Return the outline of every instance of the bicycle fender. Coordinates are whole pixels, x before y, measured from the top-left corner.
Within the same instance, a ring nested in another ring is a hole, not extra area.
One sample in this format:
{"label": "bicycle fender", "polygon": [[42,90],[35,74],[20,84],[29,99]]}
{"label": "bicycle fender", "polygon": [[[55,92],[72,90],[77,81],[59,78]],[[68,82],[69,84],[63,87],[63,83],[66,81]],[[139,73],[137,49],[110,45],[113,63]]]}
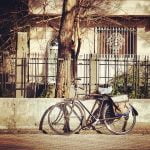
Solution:
{"label": "bicycle fender", "polygon": [[136,109],[130,104],[131,108],[132,108],[132,112],[137,116],[138,116],[138,113]]}

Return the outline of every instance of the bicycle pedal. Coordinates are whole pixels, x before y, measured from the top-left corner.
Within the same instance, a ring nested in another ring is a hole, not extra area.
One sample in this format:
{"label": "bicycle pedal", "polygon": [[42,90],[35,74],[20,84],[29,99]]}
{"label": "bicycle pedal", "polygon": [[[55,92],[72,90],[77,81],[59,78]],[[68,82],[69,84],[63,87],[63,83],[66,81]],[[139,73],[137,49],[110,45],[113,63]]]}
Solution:
{"label": "bicycle pedal", "polygon": [[99,119],[95,119],[97,120],[92,124],[94,125],[98,125],[100,123]]}
{"label": "bicycle pedal", "polygon": [[89,130],[91,128],[89,127],[83,127],[82,130]]}

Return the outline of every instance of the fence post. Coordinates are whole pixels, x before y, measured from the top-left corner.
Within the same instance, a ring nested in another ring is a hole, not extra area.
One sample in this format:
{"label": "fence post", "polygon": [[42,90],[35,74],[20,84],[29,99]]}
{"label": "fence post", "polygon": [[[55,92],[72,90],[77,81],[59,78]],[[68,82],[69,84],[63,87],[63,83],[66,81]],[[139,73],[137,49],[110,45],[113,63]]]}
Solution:
{"label": "fence post", "polygon": [[97,80],[97,62],[96,58],[97,58],[96,54],[92,54],[91,56],[90,54],[89,62],[90,60],[89,64],[90,62],[89,75],[89,82],[90,86],[89,84],[90,89],[89,87],[89,93],[91,93],[95,92],[97,87],[96,88]]}
{"label": "fence post", "polygon": [[16,96],[17,98],[24,97],[24,82],[25,78],[24,80],[24,74],[23,76],[24,72],[23,67],[24,67],[23,62],[23,55],[26,53],[28,53],[28,43],[27,32],[18,32],[17,43],[17,47],[16,62]]}

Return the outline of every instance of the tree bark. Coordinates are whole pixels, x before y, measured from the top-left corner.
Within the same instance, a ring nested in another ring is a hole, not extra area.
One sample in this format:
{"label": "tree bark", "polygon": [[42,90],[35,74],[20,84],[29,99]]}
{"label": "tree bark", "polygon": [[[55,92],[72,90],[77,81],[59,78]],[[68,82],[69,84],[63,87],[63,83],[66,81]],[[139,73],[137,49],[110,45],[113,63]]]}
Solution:
{"label": "tree bark", "polygon": [[56,89],[56,97],[69,97],[69,91],[71,83],[71,69],[72,71],[71,64],[71,55],[73,30],[74,26],[75,19],[77,15],[77,0],[64,0],[63,7],[62,16],[61,20],[59,33],[58,40],[59,44],[58,49],[58,55],[57,70]]}

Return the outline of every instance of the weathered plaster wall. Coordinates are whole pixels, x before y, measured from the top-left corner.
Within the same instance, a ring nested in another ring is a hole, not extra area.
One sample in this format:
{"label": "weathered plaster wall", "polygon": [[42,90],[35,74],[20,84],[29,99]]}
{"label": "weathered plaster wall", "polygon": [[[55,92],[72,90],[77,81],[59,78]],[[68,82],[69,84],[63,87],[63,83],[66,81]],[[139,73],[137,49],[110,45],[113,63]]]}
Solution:
{"label": "weathered plaster wall", "polygon": [[60,14],[62,10],[61,7],[62,9],[62,1],[58,0],[36,0],[32,1],[34,0],[29,0],[29,7],[30,13],[37,14],[41,14],[45,13],[46,15],[46,13],[55,14]]}
{"label": "weathered plaster wall", "polygon": [[[38,60],[39,65],[32,65],[38,62],[37,61],[36,59],[32,59],[30,60],[31,66],[29,63],[29,70],[30,74],[40,76],[45,76],[47,72],[46,71],[46,67],[42,64],[46,63],[46,59],[43,58],[49,57],[50,59],[50,49],[53,48],[49,45],[51,40],[53,39],[54,35],[54,30],[52,28],[43,26],[45,27],[32,27],[30,30],[30,57],[33,58],[41,58],[39,59]],[[38,82],[44,81],[43,80],[43,78],[41,77],[39,77],[37,78]],[[31,77],[29,78],[30,82],[35,82],[35,79]]]}
{"label": "weathered plaster wall", "polygon": [[150,30],[149,32],[145,32],[145,29],[143,28],[138,28],[137,31],[137,54],[140,55],[150,55]]}
{"label": "weathered plaster wall", "polygon": [[49,27],[44,26],[42,27],[32,27],[30,30],[30,51],[31,55],[33,53],[39,53],[44,54],[46,52],[46,48],[48,41],[52,39],[53,35],[53,29]]}
{"label": "weathered plaster wall", "polygon": [[[2,99],[1,97],[0,102],[0,111],[1,109],[0,118],[0,129],[34,129],[38,129],[42,118],[43,117],[46,110],[52,105],[58,102],[62,101],[62,99],[53,99],[41,98],[37,99],[31,98],[29,99],[25,98],[19,99],[7,98]],[[135,108],[136,108],[139,113],[139,115],[137,118],[137,122],[139,122],[150,123],[150,101],[148,100],[139,99],[137,100],[130,100],[130,101]],[[94,102],[94,100],[87,100],[89,101],[84,101],[84,104],[89,108],[87,109],[91,109]],[[48,125],[47,124],[47,117],[45,116],[43,123],[44,126]]]}
{"label": "weathered plaster wall", "polygon": [[[118,4],[118,8],[116,8],[116,11],[111,14],[113,15],[150,15],[150,1],[148,0],[119,0]],[[114,9],[115,7],[117,5],[114,5]],[[119,4],[120,1],[120,6]]]}
{"label": "weathered plaster wall", "polygon": [[19,99],[12,98],[8,98],[6,99],[0,99],[0,111],[1,109],[0,118],[0,129],[7,129],[32,128],[39,128],[39,124],[43,114],[49,106],[55,104],[55,103],[61,101],[58,99],[54,101],[53,99],[25,99],[17,98]]}
{"label": "weathered plaster wall", "polygon": [[81,34],[82,42],[80,53],[81,55],[84,54],[89,54],[94,53],[94,45],[96,41],[94,43],[94,28],[88,28],[90,29],[85,29],[81,32],[84,32]]}
{"label": "weathered plaster wall", "polygon": [[[54,38],[55,34],[54,30],[52,28],[48,27],[32,27],[30,31],[30,54],[39,53],[44,55],[45,54],[47,49],[47,45],[48,41],[50,41]],[[94,36],[94,28],[88,28],[90,29],[86,29],[82,30],[81,39],[82,37],[82,42],[80,54],[82,55],[83,54],[97,53],[97,40],[96,33]],[[150,55],[150,31],[145,32],[145,28],[137,28],[137,54],[140,55]],[[95,43],[94,41],[95,39]]]}
{"label": "weathered plaster wall", "polygon": [[[32,27],[30,30],[30,54],[39,53],[44,55],[46,53],[48,41],[50,41],[54,39],[56,33],[52,28],[43,26],[44,27]],[[91,29],[83,29],[82,31],[81,38],[82,38],[81,53],[79,54],[85,54],[94,53],[94,28],[89,28]]]}
{"label": "weathered plaster wall", "polygon": [[[149,15],[150,13],[150,1],[148,0],[121,0],[114,2],[111,5],[111,11],[107,14],[112,15]],[[42,13],[49,14],[60,14],[61,12],[62,5],[62,1],[58,0],[29,0],[29,7],[30,13],[37,14],[44,14]]]}

